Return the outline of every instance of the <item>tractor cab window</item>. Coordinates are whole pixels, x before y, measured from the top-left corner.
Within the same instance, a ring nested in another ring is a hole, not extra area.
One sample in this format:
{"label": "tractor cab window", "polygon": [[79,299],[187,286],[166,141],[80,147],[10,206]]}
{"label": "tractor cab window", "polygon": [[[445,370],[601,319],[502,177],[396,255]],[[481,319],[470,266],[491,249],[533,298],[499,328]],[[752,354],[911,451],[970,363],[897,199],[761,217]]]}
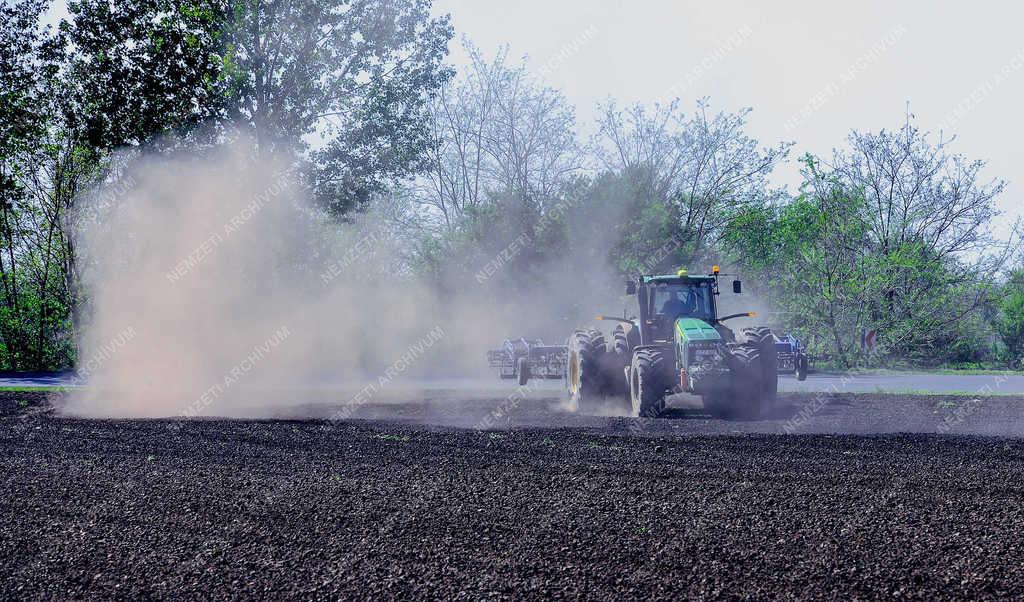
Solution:
{"label": "tractor cab window", "polygon": [[706,282],[678,284],[659,284],[653,287],[652,303],[654,313],[672,320],[682,317],[691,317],[709,321],[713,318],[711,306],[711,292],[710,284]]}

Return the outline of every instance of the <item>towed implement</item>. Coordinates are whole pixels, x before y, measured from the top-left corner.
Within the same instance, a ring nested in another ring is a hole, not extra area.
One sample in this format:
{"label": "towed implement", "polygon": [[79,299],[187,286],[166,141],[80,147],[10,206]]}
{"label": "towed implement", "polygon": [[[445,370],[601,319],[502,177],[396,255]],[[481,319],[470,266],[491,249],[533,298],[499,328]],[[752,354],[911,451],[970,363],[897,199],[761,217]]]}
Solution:
{"label": "towed implement", "polygon": [[778,368],[779,373],[795,374],[799,381],[806,380],[809,369],[809,357],[805,352],[801,341],[791,334],[786,334],[782,336],[777,336],[776,349]]}
{"label": "towed implement", "polygon": [[[778,373],[775,337],[767,327],[744,328],[738,335],[724,324],[727,320],[756,315],[751,313],[718,316],[716,298],[719,294],[719,271],[717,265],[708,276],[691,277],[682,269],[677,274],[644,276],[627,283],[626,292],[637,299],[638,317],[620,318],[601,316],[597,319],[616,321],[610,341],[597,329],[576,329],[569,337],[566,370],[566,389],[571,409],[586,410],[611,398],[631,407],[634,416],[655,417],[664,412],[666,396],[677,393],[688,393],[700,396],[706,410],[715,415],[731,417],[756,417],[770,409],[776,397]],[[742,293],[741,281],[735,280],[732,287],[735,294]]]}
{"label": "towed implement", "polygon": [[489,366],[497,370],[500,379],[516,379],[520,385],[525,385],[531,377],[553,379],[562,378],[565,372],[567,348],[561,345],[545,345],[541,339],[527,339],[522,337],[517,339],[506,339],[500,348],[489,350],[487,356]]}

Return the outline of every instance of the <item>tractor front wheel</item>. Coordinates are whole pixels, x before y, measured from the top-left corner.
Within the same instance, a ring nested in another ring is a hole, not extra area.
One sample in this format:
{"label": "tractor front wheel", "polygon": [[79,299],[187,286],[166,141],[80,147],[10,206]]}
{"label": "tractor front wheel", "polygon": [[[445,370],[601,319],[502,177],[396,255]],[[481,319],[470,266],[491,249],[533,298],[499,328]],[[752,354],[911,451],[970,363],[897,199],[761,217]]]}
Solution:
{"label": "tractor front wheel", "polygon": [[664,411],[666,394],[669,387],[665,365],[667,359],[662,351],[658,349],[639,349],[634,351],[629,372],[630,380],[630,396],[634,416],[641,417],[657,417]]}
{"label": "tractor front wheel", "polygon": [[703,397],[705,409],[714,416],[731,419],[756,419],[770,413],[774,406],[777,394],[778,371],[773,338],[767,328],[748,329],[746,343],[731,345],[728,361],[731,375],[731,385],[724,390]]}

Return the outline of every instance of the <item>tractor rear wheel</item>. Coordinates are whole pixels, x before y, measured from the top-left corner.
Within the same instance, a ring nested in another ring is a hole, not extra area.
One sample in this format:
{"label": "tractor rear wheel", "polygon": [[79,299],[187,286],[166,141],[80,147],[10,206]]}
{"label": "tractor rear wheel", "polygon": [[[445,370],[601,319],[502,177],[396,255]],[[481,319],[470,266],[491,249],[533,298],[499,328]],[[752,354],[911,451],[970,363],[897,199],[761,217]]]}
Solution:
{"label": "tractor rear wheel", "polygon": [[664,410],[666,393],[669,388],[669,383],[666,374],[666,365],[667,359],[665,353],[659,349],[639,349],[634,351],[630,369],[630,396],[634,416],[641,417],[658,417]]}
{"label": "tractor rear wheel", "polygon": [[613,339],[612,350],[616,353],[624,353],[629,354],[634,347],[639,346],[640,342],[639,332],[633,325],[619,323],[615,328],[613,332]]}
{"label": "tractor rear wheel", "polygon": [[801,354],[797,356],[796,363],[796,374],[798,381],[805,381],[807,377],[809,368],[807,356]]}
{"label": "tractor rear wheel", "polygon": [[592,329],[574,331],[568,342],[568,355],[565,378],[569,409],[573,411],[584,410],[600,401],[604,393],[605,385],[601,365],[606,349],[604,337],[600,331]]}
{"label": "tractor rear wheel", "polygon": [[773,406],[777,395],[778,385],[778,367],[777,350],[775,346],[776,340],[770,329],[766,327],[745,328],[746,345],[758,350],[760,369],[760,390],[763,394],[762,401],[765,409],[769,409]]}
{"label": "tractor rear wheel", "polygon": [[606,394],[619,398],[628,406],[629,402],[629,383],[626,378],[626,370],[630,365],[633,347],[640,345],[638,340],[639,334],[632,325],[617,324],[613,331],[612,340],[608,346],[608,352],[604,359],[603,366],[606,376]]}

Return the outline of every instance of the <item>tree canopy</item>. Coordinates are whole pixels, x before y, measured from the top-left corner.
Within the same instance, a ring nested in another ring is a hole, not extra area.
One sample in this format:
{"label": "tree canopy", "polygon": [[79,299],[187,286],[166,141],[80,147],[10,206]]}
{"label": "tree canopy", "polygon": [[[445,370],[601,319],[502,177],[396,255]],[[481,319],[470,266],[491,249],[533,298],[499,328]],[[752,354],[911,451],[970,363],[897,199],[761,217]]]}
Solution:
{"label": "tree canopy", "polygon": [[[512,61],[508,47],[490,56],[463,40],[468,62],[458,74],[446,59],[454,27],[425,0],[70,0],[67,17],[55,28],[42,26],[47,0],[15,0],[0,5],[0,369],[41,369],[74,366],[76,329],[89,310],[74,233],[83,221],[78,202],[89,191],[132,187],[123,159],[134,154],[205,153],[244,137],[255,156],[271,156],[314,203],[325,238],[362,213],[377,221],[390,275],[427,280],[442,289],[474,282],[493,302],[532,307],[539,291],[550,301],[543,311],[565,318],[585,304],[619,304],[622,278],[724,262],[768,308],[771,326],[804,337],[814,354],[842,366],[900,361],[923,365],[966,363],[1018,364],[1024,353],[1024,317],[1018,229],[1007,242],[990,233],[1006,183],[987,177],[985,163],[956,153],[954,140],[935,138],[908,119],[901,128],[852,133],[829,156],[799,156],[802,184],[793,192],[773,185],[773,170],[790,159],[793,141],[759,142],[748,131],[749,108],[714,108],[710,100],[621,106],[611,99],[599,105],[589,138],[563,91],[536,78],[527,59]],[[859,344],[869,330],[879,333],[879,348],[870,355]],[[300,269],[319,271],[328,259],[313,251]]]}

